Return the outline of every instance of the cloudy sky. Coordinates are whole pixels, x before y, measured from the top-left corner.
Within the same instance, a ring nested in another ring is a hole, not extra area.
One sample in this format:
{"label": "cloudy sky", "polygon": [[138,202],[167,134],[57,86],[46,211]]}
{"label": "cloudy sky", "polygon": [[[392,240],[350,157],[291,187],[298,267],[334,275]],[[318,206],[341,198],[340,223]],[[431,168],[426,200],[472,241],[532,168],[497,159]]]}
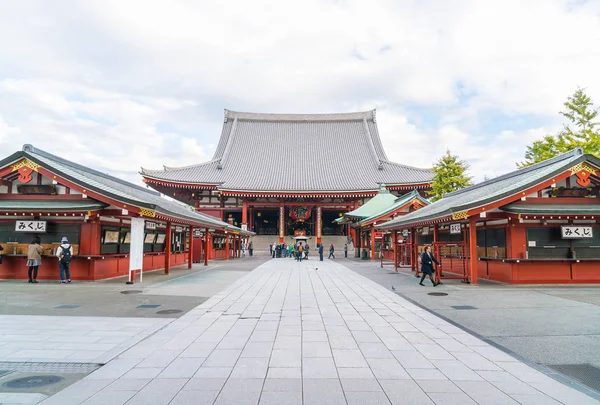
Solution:
{"label": "cloudy sky", "polygon": [[224,109],[258,112],[316,113],[360,111],[376,108],[379,128],[389,158],[397,162],[428,168],[448,148],[470,164],[472,174],[479,180],[513,170],[531,141],[558,129],[563,121],[558,114],[565,99],[580,85],[600,106],[600,0],[425,0],[355,1],[333,0],[274,1],[118,0],[88,1],[0,0],[0,150],[4,157],[28,143],[98,169],[139,182],[138,167],[155,168],[194,164],[210,159],[218,141]]}

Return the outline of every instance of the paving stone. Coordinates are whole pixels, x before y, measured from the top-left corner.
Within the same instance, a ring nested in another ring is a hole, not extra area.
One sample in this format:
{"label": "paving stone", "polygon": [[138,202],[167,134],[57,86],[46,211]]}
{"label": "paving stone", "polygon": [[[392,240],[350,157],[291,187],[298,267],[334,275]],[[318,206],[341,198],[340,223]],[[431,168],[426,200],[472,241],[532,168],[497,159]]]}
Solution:
{"label": "paving stone", "polygon": [[164,371],[159,374],[157,378],[191,378],[197,371],[205,360],[206,359],[200,358],[177,358],[164,369]]}
{"label": "paving stone", "polygon": [[242,405],[257,404],[259,400],[264,380],[262,379],[237,379],[229,378],[216,400],[215,405],[225,405],[238,404]]}
{"label": "paving stone", "polygon": [[187,382],[187,379],[155,379],[150,382],[127,402],[127,405],[145,405],[149,404],[158,405],[168,405],[170,402]]}
{"label": "paving stone", "polygon": [[219,394],[219,391],[204,391],[182,390],[177,394],[169,404],[170,405],[212,405]]}
{"label": "paving stone", "polygon": [[332,358],[304,358],[302,366],[302,375],[304,379],[308,378],[312,379],[319,378],[338,378],[336,367]]}
{"label": "paving stone", "polygon": [[444,380],[449,380],[443,373],[438,370],[434,369],[406,369],[406,370],[413,380],[437,380],[435,381]]}
{"label": "paving stone", "polygon": [[411,380],[380,380],[380,383],[387,396],[393,405],[408,404],[429,405],[433,405],[433,403],[425,392],[421,388],[418,384]]}
{"label": "paving stone", "polygon": [[268,378],[265,382],[263,388],[263,392],[302,392],[302,378],[282,378],[270,379]]}
{"label": "paving stone", "polygon": [[416,380],[415,382],[420,386],[423,391],[429,394],[432,393],[451,393],[462,392],[458,386],[454,382],[447,380]]}
{"label": "paving stone", "polygon": [[0,393],[0,404],[13,405],[21,404],[25,405],[32,404],[36,404],[42,401],[48,397],[44,394],[36,393]]}
{"label": "paving stone", "polygon": [[244,348],[240,356],[241,358],[256,357],[263,357],[270,358],[273,347],[273,343],[269,342],[248,342]]}
{"label": "paving stone", "polygon": [[348,405],[389,405],[391,404],[386,395],[383,391],[377,392],[346,392],[346,399]]}
{"label": "paving stone", "polygon": [[202,378],[194,377],[189,380],[186,385],[182,388],[183,390],[202,391],[214,391],[219,392],[223,387],[227,379],[228,378]]}
{"label": "paving stone", "polygon": [[326,332],[324,331],[312,331],[308,330],[310,331],[303,331],[302,334],[302,341],[305,342],[328,342],[328,338]]}
{"label": "paving stone", "polygon": [[340,379],[343,389],[346,393],[349,392],[381,392],[382,389],[378,381],[374,378],[366,379],[368,378],[344,378],[340,377]]}
{"label": "paving stone", "polygon": [[452,381],[483,381],[482,377],[474,371],[469,368],[459,361],[457,360],[435,360],[431,362],[443,373]]}
{"label": "paving stone", "polygon": [[490,383],[483,381],[457,381],[455,384],[478,403],[482,404],[499,405],[518,405],[518,403]]}
{"label": "paving stone", "polygon": [[409,375],[396,359],[366,359],[370,367],[376,378],[381,379],[393,379],[397,380],[412,379]]}
{"label": "paving stone", "polygon": [[409,351],[393,351],[392,353],[404,368],[417,369],[415,368],[432,369],[436,367],[419,352],[415,350],[411,350]]}
{"label": "paving stone", "polygon": [[433,400],[436,405],[478,405],[475,401],[463,392],[454,392],[450,393],[429,393],[429,397]]}
{"label": "paving stone", "polygon": [[347,405],[343,391],[339,379],[303,379],[303,393],[304,405]]}
{"label": "paving stone", "polygon": [[560,405],[561,403],[541,393],[535,394],[519,394],[511,395],[512,398],[522,405]]}
{"label": "paving stone", "polygon": [[207,367],[201,366],[194,375],[193,378],[228,378],[232,371],[233,367]]}
{"label": "paving stone", "polygon": [[329,335],[329,342],[332,349],[343,349],[347,350],[358,349],[358,346],[352,335],[346,336],[335,335],[333,336]]}
{"label": "paving stone", "polygon": [[237,361],[241,354],[241,350],[219,350],[215,349],[211,354],[205,361],[203,365],[205,367],[233,367]]}
{"label": "paving stone", "polygon": [[259,405],[302,405],[302,392],[265,392],[263,391],[261,395]]}
{"label": "paving stone", "polygon": [[139,391],[135,390],[103,390],[98,393],[94,395],[83,403],[83,405],[122,405],[126,403],[130,399]]}
{"label": "paving stone", "polygon": [[365,358],[394,358],[394,357],[390,350],[382,343],[370,343],[362,342],[364,343],[359,343],[359,347],[362,353]]}
{"label": "paving stone", "polygon": [[122,378],[114,381],[113,383],[106,387],[106,390],[127,390],[136,391],[136,392],[140,390],[152,380],[151,378],[129,379]]}
{"label": "paving stone", "polygon": [[285,368],[273,367],[269,367],[267,374],[267,379],[294,378],[302,378],[301,368],[299,367],[295,368],[291,367]]}
{"label": "paving stone", "polygon": [[370,368],[338,368],[337,370],[340,379],[344,378],[349,379],[374,379],[375,377],[373,373]]}
{"label": "paving stone", "polygon": [[266,378],[267,370],[269,362],[269,358],[240,358],[234,367],[232,372],[230,378],[258,378],[262,379]]}
{"label": "paving stone", "polygon": [[353,367],[357,368],[364,367],[369,367],[365,359],[365,358],[360,350],[343,350],[335,349],[332,350],[335,361],[336,367]]}
{"label": "paving stone", "polygon": [[301,352],[287,349],[274,349],[271,356],[270,361],[269,367],[282,368],[300,368],[302,361],[301,356]]}
{"label": "paving stone", "polygon": [[181,354],[182,350],[156,350],[143,360],[135,366],[139,368],[148,367],[153,368],[162,367],[166,367],[176,358]]}
{"label": "paving stone", "polygon": [[302,357],[332,357],[332,351],[329,342],[304,342],[302,346]]}

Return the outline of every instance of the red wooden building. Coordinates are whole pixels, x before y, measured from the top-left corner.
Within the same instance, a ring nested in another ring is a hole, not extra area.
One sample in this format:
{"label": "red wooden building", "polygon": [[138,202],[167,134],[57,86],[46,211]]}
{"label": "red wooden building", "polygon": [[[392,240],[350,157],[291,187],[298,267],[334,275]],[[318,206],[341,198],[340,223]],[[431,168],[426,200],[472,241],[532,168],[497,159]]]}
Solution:
{"label": "red wooden building", "polygon": [[436,255],[442,260],[442,269],[446,278],[458,278],[476,284],[479,278],[514,283],[600,283],[600,160],[592,155],[585,155],[580,148],[569,152],[548,160],[446,195],[443,199],[405,216],[377,226],[380,229],[404,236],[404,241],[395,244],[396,264],[406,264],[417,270],[419,266],[417,259],[424,245],[432,244]]}
{"label": "red wooden building", "polygon": [[210,216],[197,212],[191,207],[162,198],[159,193],[127,182],[48,153],[26,144],[22,150],[0,160],[0,245],[5,249],[1,252],[4,263],[0,265],[0,278],[27,279],[26,256],[27,248],[34,236],[39,236],[44,254],[37,279],[59,279],[58,261],[53,255],[63,236],[68,238],[74,249],[74,257],[71,263],[71,275],[73,280],[95,280],[129,274],[131,231],[131,218],[142,218],[146,219],[143,240],[143,271],[165,268],[167,273],[172,265],[188,264],[191,268],[194,252],[190,247],[196,237],[196,261],[205,261],[216,256],[231,257],[238,255],[240,238],[250,234]]}
{"label": "red wooden building", "polygon": [[303,234],[316,237],[318,244],[324,235],[348,235],[349,227],[340,227],[333,221],[346,212],[354,210],[365,201],[377,194],[380,184],[385,183],[390,191],[398,196],[414,190],[427,190],[430,185],[432,173],[429,169],[420,169],[390,162],[387,157],[378,133],[375,111],[339,114],[261,114],[226,111],[220,140],[212,160],[187,167],[166,167],[162,170],[142,170],[142,174],[148,185],[169,196],[196,207],[198,211],[211,215],[262,235],[276,235],[282,243],[285,236]]}

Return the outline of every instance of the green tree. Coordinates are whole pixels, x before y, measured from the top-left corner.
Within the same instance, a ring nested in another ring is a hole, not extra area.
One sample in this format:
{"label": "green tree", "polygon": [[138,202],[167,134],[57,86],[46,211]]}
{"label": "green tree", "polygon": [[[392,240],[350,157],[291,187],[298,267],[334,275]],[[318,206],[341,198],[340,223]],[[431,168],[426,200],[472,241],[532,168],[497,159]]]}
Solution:
{"label": "green tree", "polygon": [[472,177],[467,175],[467,171],[469,166],[466,162],[459,160],[458,156],[452,155],[449,150],[435,163],[433,168],[434,174],[432,181],[430,196],[432,201],[436,201],[443,198],[444,194],[472,185],[471,181]]}
{"label": "green tree", "polygon": [[586,152],[600,157],[600,122],[596,120],[598,113],[598,108],[595,109],[590,97],[584,91],[584,89],[578,88],[567,100],[564,104],[565,110],[559,113],[569,121],[557,135],[547,135],[541,140],[534,141],[532,145],[528,146],[525,155],[525,161],[517,165],[522,168],[553,157],[557,155],[578,147],[582,148]]}

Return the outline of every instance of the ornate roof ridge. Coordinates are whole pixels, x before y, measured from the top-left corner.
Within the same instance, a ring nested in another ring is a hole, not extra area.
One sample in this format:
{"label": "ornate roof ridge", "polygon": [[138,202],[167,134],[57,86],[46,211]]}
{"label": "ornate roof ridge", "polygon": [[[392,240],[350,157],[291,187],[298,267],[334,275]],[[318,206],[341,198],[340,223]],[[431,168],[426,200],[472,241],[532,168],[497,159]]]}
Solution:
{"label": "ornate roof ridge", "polygon": [[376,109],[361,112],[339,113],[329,113],[325,114],[321,113],[313,114],[272,113],[264,113],[242,112],[227,110],[226,108],[225,113],[225,122],[230,119],[235,119],[251,121],[263,121],[296,122],[308,122],[313,121],[317,122],[330,121],[358,121],[365,120],[375,121]]}

